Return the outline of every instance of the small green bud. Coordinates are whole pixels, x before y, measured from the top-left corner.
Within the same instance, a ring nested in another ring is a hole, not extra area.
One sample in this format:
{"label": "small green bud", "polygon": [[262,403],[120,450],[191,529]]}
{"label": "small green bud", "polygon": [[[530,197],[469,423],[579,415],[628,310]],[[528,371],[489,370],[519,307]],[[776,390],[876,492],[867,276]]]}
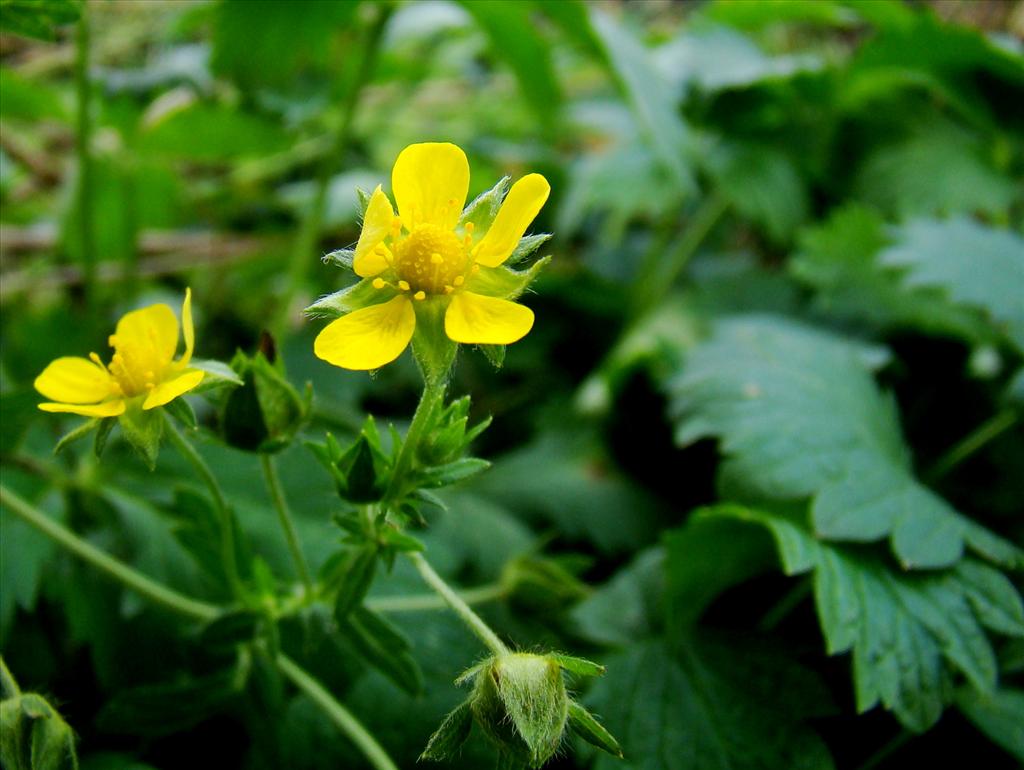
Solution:
{"label": "small green bud", "polygon": [[308,391],[305,399],[301,398],[292,385],[285,379],[281,365],[275,361],[273,341],[265,334],[259,351],[252,358],[241,352],[237,353],[231,364],[243,381],[242,385],[231,390],[224,399],[220,421],[223,438],[230,445],[247,451],[269,453],[280,451],[289,445],[308,414],[310,405]]}
{"label": "small green bud", "polygon": [[487,735],[503,750],[534,768],[539,768],[556,752],[562,740],[568,717],[569,701],[559,663],[549,656],[526,653],[511,653],[492,659],[477,672],[470,702],[474,718]]}

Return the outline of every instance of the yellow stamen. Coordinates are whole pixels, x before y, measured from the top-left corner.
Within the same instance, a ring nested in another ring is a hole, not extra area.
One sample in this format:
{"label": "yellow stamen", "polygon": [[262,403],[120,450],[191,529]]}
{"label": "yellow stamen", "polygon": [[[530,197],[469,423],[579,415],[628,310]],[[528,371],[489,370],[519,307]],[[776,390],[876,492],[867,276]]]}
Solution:
{"label": "yellow stamen", "polygon": [[430,260],[433,265],[439,265],[443,263],[444,259],[440,253],[435,252],[431,254]]}
{"label": "yellow stamen", "polygon": [[471,234],[475,229],[475,224],[472,222],[467,222],[464,226],[466,233]]}
{"label": "yellow stamen", "polygon": [[403,280],[399,280],[398,285],[401,291],[409,291],[411,287],[407,281]]}
{"label": "yellow stamen", "polygon": [[465,277],[461,275],[454,277],[453,282],[456,287],[462,286],[465,281]]}
{"label": "yellow stamen", "polygon": [[445,285],[443,290],[445,294],[450,294],[454,291],[453,287],[449,285]]}
{"label": "yellow stamen", "polygon": [[423,300],[427,297],[424,291],[421,290],[416,292],[413,296],[415,300]]}
{"label": "yellow stamen", "polygon": [[373,280],[372,285],[374,288],[379,290],[384,288],[387,284],[382,278],[378,277]]}

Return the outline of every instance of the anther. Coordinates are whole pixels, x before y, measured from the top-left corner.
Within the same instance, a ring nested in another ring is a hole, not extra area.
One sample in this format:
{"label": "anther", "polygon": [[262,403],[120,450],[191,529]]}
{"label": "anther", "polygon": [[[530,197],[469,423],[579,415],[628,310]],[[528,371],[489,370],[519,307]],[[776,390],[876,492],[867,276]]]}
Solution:
{"label": "anther", "polygon": [[453,287],[449,285],[445,285],[443,290],[445,294],[450,294],[454,291]]}
{"label": "anther", "polygon": [[407,281],[403,280],[399,280],[398,285],[401,291],[409,291],[411,287]]}
{"label": "anther", "polygon": [[456,287],[462,286],[465,280],[465,277],[461,275],[455,277],[453,282]]}
{"label": "anther", "polygon": [[98,366],[106,371],[106,368],[102,362],[98,354],[94,352],[90,352],[89,355],[90,360],[94,362]]}
{"label": "anther", "polygon": [[479,273],[480,269],[480,265],[476,264],[475,263],[472,267],[471,272],[474,274]]}
{"label": "anther", "polygon": [[464,226],[465,231],[469,234],[473,233],[476,225],[472,222],[467,222]]}
{"label": "anther", "polygon": [[425,291],[419,290],[412,296],[416,300],[424,300],[426,297]]}
{"label": "anther", "polygon": [[430,260],[433,265],[439,265],[443,263],[444,259],[440,253],[435,252],[431,254]]}
{"label": "anther", "polygon": [[378,289],[378,290],[382,289],[386,286],[386,282],[382,278],[378,277],[373,280],[372,284],[373,288]]}

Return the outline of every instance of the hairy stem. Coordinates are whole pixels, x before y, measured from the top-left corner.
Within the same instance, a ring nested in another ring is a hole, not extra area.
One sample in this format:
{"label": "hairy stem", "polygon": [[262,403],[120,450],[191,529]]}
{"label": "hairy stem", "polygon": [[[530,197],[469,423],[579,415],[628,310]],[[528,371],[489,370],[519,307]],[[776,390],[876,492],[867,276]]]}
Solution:
{"label": "hairy stem", "polygon": [[260,454],[262,468],[268,489],[273,500],[293,560],[298,574],[303,583],[307,599],[311,599],[314,594],[314,587],[307,562],[301,548],[292,517],[282,488],[273,457],[268,454]]}
{"label": "hairy stem", "polygon": [[[215,618],[222,612],[221,608],[183,595],[147,577],[128,565],[96,548],[62,525],[54,521],[0,483],[0,502],[14,513],[77,556],[151,601],[188,617],[207,621]],[[339,702],[312,676],[285,655],[279,655],[275,663],[283,674],[313,699],[364,754],[376,770],[398,770],[396,766],[376,740],[343,705]],[[0,659],[0,681],[4,692],[18,692],[17,684]]]}
{"label": "hairy stem", "polygon": [[291,305],[297,293],[305,280],[309,265],[321,233],[332,176],[343,157],[350,140],[351,130],[364,85],[370,81],[383,32],[391,13],[390,7],[377,7],[377,16],[368,33],[361,58],[346,92],[342,110],[341,122],[336,133],[333,148],[324,159],[319,170],[313,199],[302,221],[291,259],[287,285],[279,306],[277,321],[273,326],[276,336],[281,337],[286,329]]}
{"label": "hairy stem", "polygon": [[355,717],[355,716],[330,694],[323,685],[285,655],[280,654],[276,662],[279,670],[318,705],[352,741],[377,770],[398,770],[396,765],[377,741]]}
{"label": "hairy stem", "polygon": [[420,552],[409,552],[407,555],[419,572],[424,581],[428,584],[495,655],[507,655],[510,651],[497,635],[444,580],[432,567]]}
{"label": "hairy stem", "polygon": [[239,576],[236,555],[234,525],[229,507],[219,484],[211,469],[194,447],[184,438],[171,419],[165,417],[165,426],[167,434],[177,450],[191,465],[207,486],[214,500],[221,523],[221,555],[228,580],[236,596],[242,596],[245,592]]}
{"label": "hairy stem", "polygon": [[[418,595],[402,595],[368,598],[364,603],[367,608],[381,613],[397,613],[441,609],[448,606],[447,601],[442,597],[435,594],[422,594]],[[468,605],[487,603],[500,600],[508,594],[507,589],[499,583],[492,583],[457,592],[458,596]]]}
{"label": "hairy stem", "polygon": [[61,524],[55,521],[0,483],[0,502],[15,514],[72,553],[144,597],[155,603],[195,619],[209,620],[217,616],[221,610],[214,605],[190,598],[151,579],[92,545]]}
{"label": "hairy stem", "polygon": [[414,414],[392,473],[388,488],[384,496],[386,502],[391,503],[402,494],[405,477],[410,469],[418,446],[423,437],[427,425],[434,411],[443,401],[446,385],[445,377],[434,380],[426,379],[422,396]]}
{"label": "hairy stem", "polygon": [[1019,418],[1018,413],[1012,409],[1006,409],[996,414],[973,431],[948,451],[940,458],[925,476],[931,482],[938,481],[957,466],[988,443],[1016,424]]}

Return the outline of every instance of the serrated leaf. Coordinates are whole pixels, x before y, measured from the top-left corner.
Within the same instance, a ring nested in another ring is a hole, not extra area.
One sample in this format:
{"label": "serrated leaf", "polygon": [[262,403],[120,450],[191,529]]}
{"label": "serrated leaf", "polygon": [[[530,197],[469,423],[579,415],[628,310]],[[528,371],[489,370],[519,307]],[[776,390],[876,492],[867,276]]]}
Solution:
{"label": "serrated leaf", "polygon": [[952,695],[949,684],[954,670],[964,674],[975,689],[986,693],[994,690],[997,674],[995,655],[982,626],[1024,637],[1024,617],[1019,597],[1007,592],[1001,581],[991,579],[993,568],[966,558],[955,570],[933,573],[897,573],[873,552],[818,541],[802,523],[784,515],[737,506],[721,506],[703,511],[700,516],[729,517],[765,526],[775,539],[783,569],[789,575],[812,572],[816,605],[829,654],[852,651],[858,710],[864,712],[880,702],[911,730],[924,731],[936,722]]}
{"label": "serrated leaf", "polygon": [[594,716],[576,701],[570,701],[568,714],[569,724],[574,732],[589,743],[616,757],[622,758],[623,754],[622,750],[615,738],[598,722]]}
{"label": "serrated leaf", "polygon": [[[681,375],[670,384],[677,441],[683,445],[705,436],[719,437],[726,460],[721,469],[722,478],[733,483],[742,499],[790,500],[811,498],[815,535],[827,539],[868,542],[887,537],[895,554],[906,567],[945,567],[957,562],[966,544],[990,559],[993,551],[978,536],[980,526],[959,515],[943,500],[914,479],[892,401],[879,390],[864,359],[878,353],[847,340],[782,319],[765,316],[742,316],[720,321],[710,339],[690,352]],[[1021,553],[1007,543],[1002,550],[1021,560]],[[989,532],[988,539],[1002,542]]]}
{"label": "serrated leaf", "polygon": [[[623,745],[631,768],[639,770],[691,770],[695,768],[730,768],[734,770],[824,770],[834,766],[824,742],[801,722],[826,710],[820,688],[812,676],[780,655],[739,645],[688,639],[676,655],[663,640],[650,640],[631,645],[627,650],[608,659],[608,675],[596,683],[585,701]],[[601,770],[621,767],[619,759],[600,754],[594,767]]]}
{"label": "serrated leaf", "polygon": [[378,555],[377,547],[368,545],[354,550],[345,558],[336,574],[331,576],[331,587],[337,591],[334,604],[334,616],[340,623],[362,602],[374,579]]}
{"label": "serrated leaf", "polygon": [[1024,351],[1024,238],[1009,231],[996,229],[962,218],[948,221],[916,220],[908,223],[897,231],[894,244],[880,254],[879,261],[885,265],[904,269],[903,282],[905,286],[941,289],[956,303],[983,310],[999,327],[1002,333]]}

